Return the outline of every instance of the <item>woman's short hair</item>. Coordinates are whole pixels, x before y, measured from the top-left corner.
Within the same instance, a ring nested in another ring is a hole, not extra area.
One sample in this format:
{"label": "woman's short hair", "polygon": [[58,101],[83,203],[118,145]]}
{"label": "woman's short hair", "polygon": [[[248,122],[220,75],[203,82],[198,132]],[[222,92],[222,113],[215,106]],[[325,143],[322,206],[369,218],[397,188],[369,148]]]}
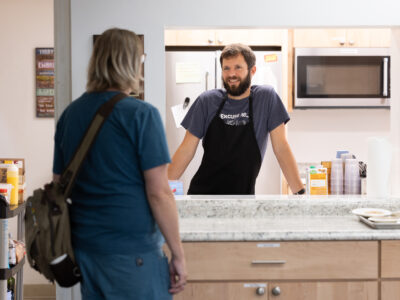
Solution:
{"label": "woman's short hair", "polygon": [[224,58],[225,59],[238,56],[240,54],[243,56],[247,64],[248,68],[249,69],[250,69],[255,65],[256,61],[256,57],[251,48],[243,44],[238,43],[232,44],[225,46],[221,53],[220,58],[220,63],[222,68],[222,63]]}
{"label": "woman's short hair", "polygon": [[135,94],[139,92],[140,86],[140,81],[143,80],[141,73],[141,58],[143,54],[143,47],[139,37],[132,31],[117,28],[113,28],[105,31],[96,39],[91,57],[89,62],[87,83],[86,87],[88,92],[103,91],[112,88],[120,90],[125,90],[130,88]]}

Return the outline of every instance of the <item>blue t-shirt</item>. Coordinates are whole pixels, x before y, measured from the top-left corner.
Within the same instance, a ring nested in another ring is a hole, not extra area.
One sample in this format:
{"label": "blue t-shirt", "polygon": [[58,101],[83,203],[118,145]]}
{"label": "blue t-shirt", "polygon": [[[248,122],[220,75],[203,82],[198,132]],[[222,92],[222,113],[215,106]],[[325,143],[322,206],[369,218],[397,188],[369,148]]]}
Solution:
{"label": "blue t-shirt", "polygon": [[[266,150],[269,132],[283,123],[287,123],[290,119],[288,114],[279,96],[271,86],[263,85],[253,85],[251,88],[253,103],[253,117],[255,134],[262,158]],[[226,95],[226,91],[221,89],[214,89],[203,93],[198,97],[189,110],[181,124],[186,129],[191,133],[200,139],[204,137],[211,122],[215,116],[221,103]],[[227,125],[238,126],[249,123],[249,98],[245,98],[240,100],[235,100],[228,97],[219,116]]]}
{"label": "blue t-shirt", "polygon": [[[116,104],[111,114],[104,124],[94,142],[81,168],[71,195],[72,205],[70,213],[73,245],[89,251],[105,254],[124,254],[154,250],[161,245],[162,237],[151,212],[147,199],[143,171],[171,162],[162,122],[158,110],[148,103],[133,98],[127,97]],[[116,94],[116,92],[96,92],[84,94],[66,108],[59,120],[56,127],[53,172],[60,175],[75,152],[83,136],[98,108]]]}

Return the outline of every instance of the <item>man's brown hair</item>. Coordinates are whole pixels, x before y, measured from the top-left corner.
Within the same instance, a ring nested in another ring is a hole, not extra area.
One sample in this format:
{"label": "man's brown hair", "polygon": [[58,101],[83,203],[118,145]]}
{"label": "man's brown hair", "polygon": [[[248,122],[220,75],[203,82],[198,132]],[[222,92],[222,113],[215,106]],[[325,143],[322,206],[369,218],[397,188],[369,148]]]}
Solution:
{"label": "man's brown hair", "polygon": [[247,64],[248,68],[249,69],[250,69],[254,66],[256,62],[256,58],[251,48],[243,44],[238,43],[232,44],[231,44],[224,47],[220,56],[220,63],[222,68],[222,63],[223,59],[232,58],[230,57],[235,57],[241,54],[244,58]]}

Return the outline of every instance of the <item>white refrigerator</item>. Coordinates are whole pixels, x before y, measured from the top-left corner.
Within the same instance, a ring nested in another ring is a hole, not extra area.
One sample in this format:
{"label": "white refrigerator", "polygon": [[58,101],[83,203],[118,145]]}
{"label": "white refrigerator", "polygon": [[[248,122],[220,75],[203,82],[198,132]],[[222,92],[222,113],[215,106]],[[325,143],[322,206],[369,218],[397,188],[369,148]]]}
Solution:
{"label": "white refrigerator", "polygon": [[[172,46],[166,48],[166,131],[170,154],[173,155],[182,141],[186,131],[183,127],[177,127],[177,120],[172,111],[172,107],[174,110],[180,105],[189,102],[184,111],[185,113],[200,94],[207,90],[222,87],[221,70],[219,59],[222,47],[176,47]],[[256,57],[256,73],[251,81],[253,85],[258,85],[267,84],[272,85],[279,95],[281,95],[282,69],[281,53],[279,47],[252,47]],[[267,149],[256,184],[255,190],[256,194],[280,194],[281,188],[281,174],[279,166],[272,149],[270,141],[268,141]],[[203,152],[202,141],[200,141],[197,151],[192,161],[180,179],[183,181],[184,193],[186,194],[191,180],[200,165]]]}

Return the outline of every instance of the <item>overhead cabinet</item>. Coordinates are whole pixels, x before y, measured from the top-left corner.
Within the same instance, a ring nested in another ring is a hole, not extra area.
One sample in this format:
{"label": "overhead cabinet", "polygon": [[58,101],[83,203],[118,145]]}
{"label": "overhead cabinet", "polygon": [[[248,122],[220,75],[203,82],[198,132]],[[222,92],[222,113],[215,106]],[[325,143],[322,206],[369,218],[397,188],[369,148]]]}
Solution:
{"label": "overhead cabinet", "polygon": [[267,45],[270,46],[280,46],[285,40],[288,31],[284,29],[220,29],[216,30],[214,29],[206,30],[201,29],[197,30],[165,30],[165,46],[176,46],[180,45],[191,46],[212,46],[225,45],[233,43],[241,43],[256,46],[258,45],[263,46]]}
{"label": "overhead cabinet", "polygon": [[377,29],[367,28],[363,29],[355,28],[341,28],[337,29],[294,29],[294,47],[390,47],[391,33],[391,29],[381,28]]}

